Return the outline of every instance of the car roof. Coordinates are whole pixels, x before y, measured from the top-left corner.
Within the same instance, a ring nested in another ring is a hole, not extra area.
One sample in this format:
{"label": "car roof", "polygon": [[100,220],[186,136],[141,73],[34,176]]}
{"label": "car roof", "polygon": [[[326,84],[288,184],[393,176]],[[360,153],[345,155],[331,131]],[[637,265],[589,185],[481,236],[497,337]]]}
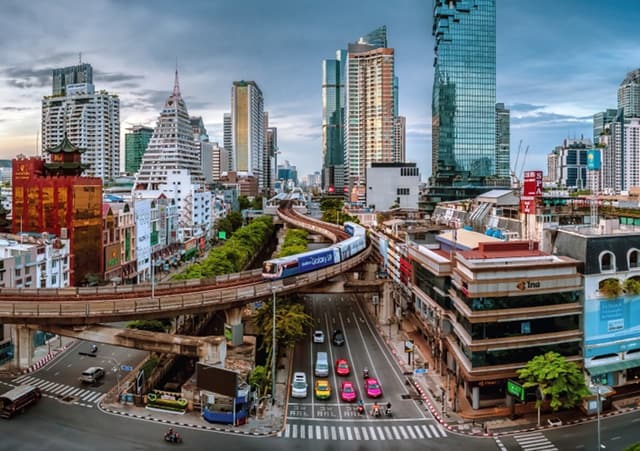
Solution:
{"label": "car roof", "polygon": [[100,370],[104,371],[102,367],[90,367],[83,371],[86,373],[87,372],[94,372]]}
{"label": "car roof", "polygon": [[366,383],[370,384],[373,383],[378,383],[378,380],[374,378],[367,378]]}
{"label": "car roof", "polygon": [[306,379],[306,374],[303,372],[295,372],[294,375],[294,379],[301,378]]}

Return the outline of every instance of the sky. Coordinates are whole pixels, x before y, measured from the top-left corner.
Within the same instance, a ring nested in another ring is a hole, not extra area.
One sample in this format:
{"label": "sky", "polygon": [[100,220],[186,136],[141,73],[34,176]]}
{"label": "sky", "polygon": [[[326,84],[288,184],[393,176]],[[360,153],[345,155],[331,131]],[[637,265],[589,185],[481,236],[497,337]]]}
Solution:
{"label": "sky", "polygon": [[[51,94],[51,69],[77,64],[80,58],[93,66],[95,90],[106,90],[121,97],[121,135],[133,124],[154,125],[172,87],[177,58],[181,90],[191,116],[202,116],[211,141],[222,143],[222,115],[230,109],[231,84],[236,80],[253,80],[261,87],[271,126],[278,127],[279,162],[289,160],[302,176],[321,169],[322,60],[334,58],[335,52],[379,26],[387,25],[389,46],[395,48],[396,74],[399,78],[399,114],[407,118],[407,160],[417,162],[424,181],[431,172],[431,97],[433,74],[432,0],[320,0],[246,0],[242,1],[204,0],[133,2],[126,0],[73,1],[69,0],[0,0],[0,158],[38,155],[37,142],[43,96]],[[511,140],[512,170],[546,170],[546,155],[566,138],[592,138],[592,114],[617,105],[617,87],[628,72],[640,66],[640,2],[633,0],[608,1],[596,0],[497,0],[497,100],[511,109]]]}

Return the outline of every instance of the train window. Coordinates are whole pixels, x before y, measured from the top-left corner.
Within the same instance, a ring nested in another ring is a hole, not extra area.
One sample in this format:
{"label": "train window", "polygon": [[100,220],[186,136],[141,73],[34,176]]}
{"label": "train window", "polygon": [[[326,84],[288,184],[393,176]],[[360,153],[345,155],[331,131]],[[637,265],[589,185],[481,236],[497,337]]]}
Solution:
{"label": "train window", "polygon": [[263,266],[263,272],[266,273],[275,273],[277,269],[277,265],[270,263],[265,263]]}

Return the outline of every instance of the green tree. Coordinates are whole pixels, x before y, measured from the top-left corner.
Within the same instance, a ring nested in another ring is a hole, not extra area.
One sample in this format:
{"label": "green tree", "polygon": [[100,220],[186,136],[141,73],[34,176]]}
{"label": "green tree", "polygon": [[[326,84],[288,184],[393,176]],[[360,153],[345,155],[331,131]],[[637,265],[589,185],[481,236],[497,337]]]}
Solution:
{"label": "green tree", "polygon": [[574,362],[567,361],[565,357],[555,352],[551,351],[543,355],[537,356],[530,360],[524,368],[516,370],[525,389],[536,387],[542,395],[542,399],[537,402],[539,408],[541,401],[549,397],[552,410],[556,411],[561,408],[571,408],[579,404],[585,396],[590,394],[585,384],[583,373]]}
{"label": "green tree", "polygon": [[613,298],[617,297],[621,295],[623,291],[623,287],[619,280],[615,278],[611,278],[603,280],[599,284],[599,290],[601,294],[608,298]]}
{"label": "green tree", "polygon": [[251,208],[251,200],[246,196],[243,195],[238,197],[238,202],[240,211]]}
{"label": "green tree", "polygon": [[268,373],[266,367],[257,364],[249,376],[249,384],[253,387],[257,387],[258,393],[263,393],[267,385],[268,379]]}
{"label": "green tree", "polygon": [[636,444],[630,446],[624,449],[626,450],[623,451],[640,451],[640,443],[636,443]]}
{"label": "green tree", "polygon": [[626,280],[625,280],[623,285],[624,291],[625,293],[630,294],[640,294],[640,281],[636,278],[630,278]]}
{"label": "green tree", "polygon": [[158,332],[166,332],[171,324],[171,320],[166,319],[164,320],[135,320],[127,323],[127,328],[142,330]]}

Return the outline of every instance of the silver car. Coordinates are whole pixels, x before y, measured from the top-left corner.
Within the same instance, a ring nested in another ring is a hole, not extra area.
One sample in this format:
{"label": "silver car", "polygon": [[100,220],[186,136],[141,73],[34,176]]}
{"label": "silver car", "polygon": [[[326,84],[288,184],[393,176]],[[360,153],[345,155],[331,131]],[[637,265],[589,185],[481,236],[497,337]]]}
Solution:
{"label": "silver car", "polygon": [[296,398],[306,398],[308,394],[308,386],[306,376],[304,372],[294,372],[291,393],[291,397]]}
{"label": "silver car", "polygon": [[321,344],[325,342],[325,335],[323,331],[321,330],[316,330],[313,334],[313,342],[316,343],[321,343]]}

